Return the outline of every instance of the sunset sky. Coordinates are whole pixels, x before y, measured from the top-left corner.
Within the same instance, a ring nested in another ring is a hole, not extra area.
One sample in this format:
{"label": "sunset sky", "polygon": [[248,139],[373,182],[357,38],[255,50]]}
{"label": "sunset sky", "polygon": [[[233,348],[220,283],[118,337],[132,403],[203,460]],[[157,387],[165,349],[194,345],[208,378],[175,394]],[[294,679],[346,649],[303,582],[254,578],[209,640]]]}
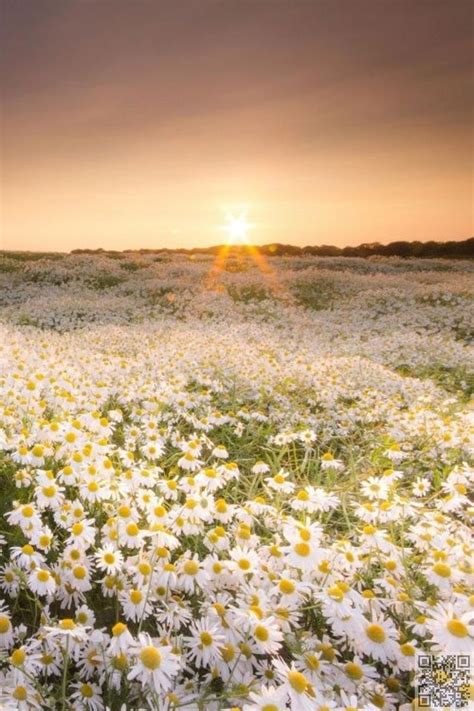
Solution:
{"label": "sunset sky", "polygon": [[472,31],[471,2],[455,0],[1,0],[2,127],[1,144],[1,248],[67,251],[76,247],[131,248],[207,246],[225,241],[221,227],[226,212],[247,205],[254,243],[334,244],[341,246],[369,241],[465,239],[473,234],[471,198],[472,140]]}

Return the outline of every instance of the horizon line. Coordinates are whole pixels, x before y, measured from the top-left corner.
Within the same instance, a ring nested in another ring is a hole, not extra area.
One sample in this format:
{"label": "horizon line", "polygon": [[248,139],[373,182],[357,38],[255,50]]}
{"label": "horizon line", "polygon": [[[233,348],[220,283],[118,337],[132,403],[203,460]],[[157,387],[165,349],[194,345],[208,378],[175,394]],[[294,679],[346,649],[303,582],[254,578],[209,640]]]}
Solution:
{"label": "horizon line", "polygon": [[460,244],[474,239],[474,234],[467,237],[443,240],[437,239],[419,240],[397,239],[386,242],[377,241],[365,242],[355,245],[348,245],[340,246],[328,243],[309,244],[302,246],[291,243],[273,241],[261,244],[252,243],[248,244],[236,243],[232,244],[224,243],[213,244],[208,246],[182,247],[141,247],[118,249],[98,247],[78,247],[65,251],[58,250],[20,249],[0,248],[0,254],[6,253],[63,254],[93,253],[97,252],[112,253],[148,253],[164,251],[174,253],[180,252],[207,251],[218,250],[225,246],[231,249],[243,250],[249,246],[256,249],[285,248],[295,249],[301,252],[310,249],[320,249],[325,248],[339,250],[339,251],[365,249],[379,247],[388,247],[395,244],[421,245],[434,244],[444,245],[451,244]]}

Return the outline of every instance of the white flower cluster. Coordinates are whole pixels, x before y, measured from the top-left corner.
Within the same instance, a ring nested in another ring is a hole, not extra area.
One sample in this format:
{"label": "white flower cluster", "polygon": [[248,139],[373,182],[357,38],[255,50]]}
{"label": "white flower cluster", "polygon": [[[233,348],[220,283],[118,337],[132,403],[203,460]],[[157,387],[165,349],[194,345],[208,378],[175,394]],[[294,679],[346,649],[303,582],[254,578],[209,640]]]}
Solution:
{"label": "white flower cluster", "polygon": [[474,640],[472,506],[472,417],[465,402],[469,386],[468,304],[472,290],[472,272],[466,263],[427,263],[428,270],[398,260],[276,259],[256,274],[250,261],[216,277],[210,260],[195,262],[184,257],[158,263],[149,255],[133,258],[124,269],[117,258],[69,256],[2,272],[4,295],[0,309],[0,475],[3,521],[0,542],[0,709],[60,709],[83,711],[154,709],[158,711],[313,711],[411,708],[416,652],[471,653]]}

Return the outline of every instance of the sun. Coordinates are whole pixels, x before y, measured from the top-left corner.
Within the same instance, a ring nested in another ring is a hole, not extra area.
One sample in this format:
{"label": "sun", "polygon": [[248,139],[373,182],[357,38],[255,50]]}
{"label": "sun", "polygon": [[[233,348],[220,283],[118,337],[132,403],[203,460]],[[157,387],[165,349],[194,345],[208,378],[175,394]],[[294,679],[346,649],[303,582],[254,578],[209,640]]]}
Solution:
{"label": "sun", "polygon": [[248,219],[244,211],[238,215],[232,214],[230,213],[226,215],[226,223],[224,228],[228,236],[228,244],[243,243],[248,243],[248,233],[252,226],[247,220]]}

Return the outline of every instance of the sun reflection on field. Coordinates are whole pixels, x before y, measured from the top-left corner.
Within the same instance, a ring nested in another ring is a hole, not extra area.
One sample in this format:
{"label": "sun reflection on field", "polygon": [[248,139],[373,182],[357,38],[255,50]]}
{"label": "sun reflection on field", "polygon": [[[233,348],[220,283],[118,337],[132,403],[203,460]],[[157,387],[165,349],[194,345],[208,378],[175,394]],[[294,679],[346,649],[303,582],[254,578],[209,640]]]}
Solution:
{"label": "sun reflection on field", "polygon": [[206,281],[207,288],[211,290],[222,291],[224,287],[220,279],[223,273],[230,270],[229,267],[232,261],[238,260],[244,263],[250,261],[255,265],[265,281],[270,292],[282,294],[284,290],[274,270],[269,263],[265,255],[250,240],[248,232],[256,226],[247,220],[247,209],[243,209],[239,212],[226,212],[225,223],[222,227],[227,234],[227,242],[219,248]]}

